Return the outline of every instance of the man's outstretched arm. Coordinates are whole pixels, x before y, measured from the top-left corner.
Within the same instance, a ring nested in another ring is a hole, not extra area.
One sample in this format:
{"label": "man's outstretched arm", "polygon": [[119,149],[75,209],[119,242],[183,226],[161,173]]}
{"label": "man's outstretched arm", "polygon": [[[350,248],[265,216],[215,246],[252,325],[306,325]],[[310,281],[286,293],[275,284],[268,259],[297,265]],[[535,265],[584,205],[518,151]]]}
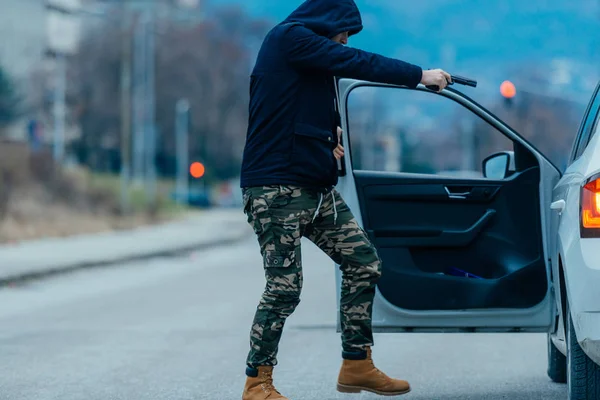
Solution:
{"label": "man's outstretched arm", "polygon": [[440,70],[429,70],[423,71],[421,67],[399,60],[342,45],[319,35],[300,25],[296,25],[288,28],[281,43],[282,49],[286,55],[289,63],[297,68],[323,70],[339,77],[364,80],[374,82],[403,85],[414,88],[420,83],[440,86],[442,90],[451,79],[450,75]]}

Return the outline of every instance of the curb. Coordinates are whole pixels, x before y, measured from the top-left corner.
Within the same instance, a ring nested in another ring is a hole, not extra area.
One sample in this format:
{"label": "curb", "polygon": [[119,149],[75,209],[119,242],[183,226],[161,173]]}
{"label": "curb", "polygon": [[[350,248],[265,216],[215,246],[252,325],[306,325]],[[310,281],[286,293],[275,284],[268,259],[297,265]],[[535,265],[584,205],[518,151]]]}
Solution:
{"label": "curb", "polygon": [[201,250],[213,247],[219,247],[236,243],[247,237],[247,234],[243,233],[229,237],[193,244],[190,244],[166,250],[162,249],[141,254],[134,254],[108,260],[88,261],[75,263],[62,267],[54,268],[43,271],[33,271],[20,273],[9,277],[0,277],[0,288],[22,284],[27,282],[74,272],[85,269],[109,266],[136,261],[141,261],[161,257],[171,257],[181,255],[192,251]]}

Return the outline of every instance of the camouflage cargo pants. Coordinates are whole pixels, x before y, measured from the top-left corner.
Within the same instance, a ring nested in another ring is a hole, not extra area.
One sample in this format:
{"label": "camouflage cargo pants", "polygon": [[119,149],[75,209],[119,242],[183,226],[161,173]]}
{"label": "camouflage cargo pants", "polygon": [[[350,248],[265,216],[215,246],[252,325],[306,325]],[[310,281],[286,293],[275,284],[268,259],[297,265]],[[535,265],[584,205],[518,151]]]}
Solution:
{"label": "camouflage cargo pants", "polygon": [[336,263],[340,265],[342,276],[340,311],[342,334],[342,349],[346,352],[360,351],[374,344],[371,326],[372,307],[376,282],[381,275],[381,263],[376,250],[357,223],[348,207],[335,189],[323,192],[290,186],[247,187],[243,190],[244,210],[249,222],[257,236],[262,256],[266,280],[266,285],[255,314],[250,337],[250,350],[246,363],[251,366],[276,365],[278,346],[286,319],[299,304],[302,285],[301,237],[305,237],[312,241]]}

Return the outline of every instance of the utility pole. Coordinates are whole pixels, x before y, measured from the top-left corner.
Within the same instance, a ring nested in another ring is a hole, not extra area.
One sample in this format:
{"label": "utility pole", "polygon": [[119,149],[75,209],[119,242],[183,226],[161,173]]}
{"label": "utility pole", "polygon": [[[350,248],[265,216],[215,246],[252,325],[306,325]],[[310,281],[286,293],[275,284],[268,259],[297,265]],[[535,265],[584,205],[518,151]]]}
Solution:
{"label": "utility pole", "polygon": [[130,210],[129,192],[130,160],[131,98],[131,49],[130,22],[126,4],[123,2],[121,8],[122,13],[121,16],[122,20],[121,29],[122,33],[121,62],[121,74],[120,78],[121,94],[121,169],[120,173],[121,181],[121,212],[126,215]]}
{"label": "utility pole", "polygon": [[154,9],[152,9],[146,14],[148,17],[147,24],[147,41],[146,62],[147,70],[145,86],[147,90],[146,95],[146,129],[147,139],[145,143],[146,157],[146,200],[147,206],[151,208],[155,206],[156,196],[156,168],[155,164],[156,142],[157,137],[156,133],[155,116],[155,26]]}
{"label": "utility pole", "polygon": [[179,99],[176,105],[175,127],[177,151],[177,172],[176,191],[177,201],[181,204],[188,204],[189,183],[188,176],[189,154],[188,138],[189,116],[189,103],[187,99]]}
{"label": "utility pole", "polygon": [[136,19],[135,32],[133,89],[134,91],[133,110],[134,114],[133,121],[133,163],[132,176],[134,184],[140,184],[144,178],[144,160],[145,118],[146,79],[146,40],[148,31],[146,26],[147,20],[143,13],[142,16]]}
{"label": "utility pole", "polygon": [[53,139],[53,158],[56,164],[62,163],[64,155],[65,141],[65,122],[66,106],[65,102],[66,94],[66,58],[65,54],[58,52],[55,56],[55,79],[56,77],[54,92],[53,115],[54,120]]}

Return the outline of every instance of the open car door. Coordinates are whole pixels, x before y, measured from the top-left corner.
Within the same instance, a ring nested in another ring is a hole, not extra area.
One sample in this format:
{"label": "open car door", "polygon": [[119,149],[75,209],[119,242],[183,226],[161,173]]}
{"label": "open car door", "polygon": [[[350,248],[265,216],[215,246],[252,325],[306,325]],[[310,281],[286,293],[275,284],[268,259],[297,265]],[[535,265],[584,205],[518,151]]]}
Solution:
{"label": "open car door", "polygon": [[[550,277],[549,247],[552,189],[561,176],[559,170],[527,141],[491,113],[460,92],[449,88],[438,94],[420,85],[417,89],[343,79],[338,82],[345,154],[341,165],[338,189],[377,249],[383,263],[383,275],[378,283],[373,312],[374,331],[547,331],[556,315]],[[338,289],[341,281],[340,271],[336,269]]]}

